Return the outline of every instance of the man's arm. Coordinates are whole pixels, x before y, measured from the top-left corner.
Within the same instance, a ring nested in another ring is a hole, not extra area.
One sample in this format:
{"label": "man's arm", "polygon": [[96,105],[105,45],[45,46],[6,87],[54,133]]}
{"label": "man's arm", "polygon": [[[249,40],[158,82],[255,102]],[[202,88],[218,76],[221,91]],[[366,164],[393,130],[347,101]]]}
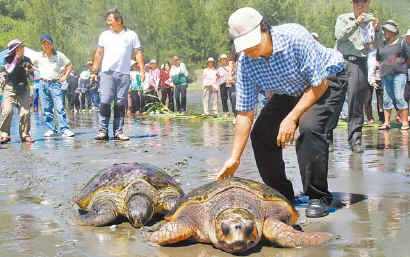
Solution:
{"label": "man's arm", "polygon": [[356,30],[358,27],[358,23],[354,22],[351,22],[349,25],[349,21],[345,18],[347,17],[339,16],[336,22],[335,29],[335,36],[336,40],[345,40],[349,38]]}
{"label": "man's arm", "polygon": [[98,72],[100,68],[103,56],[104,56],[104,48],[100,47],[98,47],[94,55],[93,59],[93,63],[91,67],[91,71],[94,72]]}
{"label": "man's arm", "polygon": [[232,148],[232,152],[230,157],[225,163],[217,175],[217,180],[221,180],[233,176],[240,164],[240,159],[245,147],[249,137],[254,118],[254,111],[248,112],[238,112],[236,119],[235,129]]}
{"label": "man's arm", "polygon": [[65,73],[64,73],[62,77],[60,77],[59,81],[61,82],[65,81],[72,70],[72,62],[70,62],[66,64],[64,68]]}
{"label": "man's arm", "polygon": [[140,73],[140,78],[141,82],[144,82],[145,78],[145,72],[142,72],[145,70],[144,63],[144,55],[142,50],[140,49],[135,49],[134,52],[135,59],[139,67],[141,72]]}
{"label": "man's arm", "polygon": [[287,142],[293,142],[294,138],[294,134],[297,126],[297,122],[304,112],[308,109],[324,94],[328,87],[328,83],[327,79],[324,79],[319,86],[315,87],[311,87],[306,90],[296,105],[280,124],[279,132],[277,138],[277,145],[283,148],[285,148]]}

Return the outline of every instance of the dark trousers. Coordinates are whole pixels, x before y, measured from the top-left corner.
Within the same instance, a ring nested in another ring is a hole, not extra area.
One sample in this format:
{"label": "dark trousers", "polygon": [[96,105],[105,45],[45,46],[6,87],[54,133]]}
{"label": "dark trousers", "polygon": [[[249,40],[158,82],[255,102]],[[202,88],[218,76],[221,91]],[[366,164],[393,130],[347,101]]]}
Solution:
{"label": "dark trousers", "polygon": [[128,101],[128,104],[132,105],[129,108],[132,113],[138,112],[143,113],[144,111],[144,106],[143,91],[141,90],[135,91],[131,91],[131,89],[128,93],[128,97],[129,96],[131,101]]}
{"label": "dark trousers", "polygon": [[[328,190],[327,176],[328,170],[329,144],[327,140],[327,136],[333,125],[333,116],[338,117],[346,94],[346,88],[343,84],[339,84],[335,82],[329,81],[329,87],[322,97],[314,104],[300,117],[298,126],[299,126],[300,135],[296,142],[296,150],[304,192],[307,195],[312,199],[325,199],[330,204],[332,196]],[[256,162],[260,174],[264,182],[271,187],[277,190],[290,200],[294,201],[294,194],[292,183],[286,178],[285,167],[282,154],[282,148],[277,145],[276,140],[279,130],[280,124],[297,103],[300,98],[290,96],[274,94],[268,103],[262,110],[254,125],[251,134],[251,139]]]}
{"label": "dark trousers", "polygon": [[354,63],[349,61],[345,61],[347,65],[348,81],[348,141],[351,147],[352,146],[357,144],[361,145],[362,129],[364,121],[364,113],[363,108],[366,98],[366,94],[368,90],[367,71],[367,61],[359,61]]}
{"label": "dark trousers", "polygon": [[91,106],[91,100],[89,92],[84,92],[86,93],[80,93],[79,95],[80,109],[82,110],[89,109]]}
{"label": "dark trousers", "polygon": [[227,88],[226,83],[224,83],[220,85],[220,89],[221,99],[223,111],[224,113],[228,113],[229,112],[228,103],[228,97],[230,102],[231,103],[232,113],[236,114],[235,105],[236,107],[236,94],[234,85],[232,85],[228,87]]}
{"label": "dark trousers", "polygon": [[74,93],[73,100],[75,110],[80,110],[80,93]]}
{"label": "dark trousers", "polygon": [[68,90],[66,95],[67,101],[67,106],[70,111],[74,110],[75,102],[75,92],[70,92]]}
{"label": "dark trousers", "polygon": [[162,88],[161,91],[161,101],[164,106],[166,104],[166,100],[168,97],[168,109],[172,111],[173,113],[174,109],[174,89],[172,88]]}
{"label": "dark trousers", "polygon": [[186,101],[187,85],[181,85],[175,87],[175,93],[176,111],[179,112],[186,112]]}
{"label": "dark trousers", "polygon": [[[374,88],[373,86],[369,86],[368,88],[364,106],[364,110],[366,114],[367,120],[374,120],[372,112],[372,99]],[[381,87],[377,89],[376,90],[377,110],[379,121],[384,122],[383,100],[383,90]],[[379,86],[381,86],[381,83],[379,83]]]}

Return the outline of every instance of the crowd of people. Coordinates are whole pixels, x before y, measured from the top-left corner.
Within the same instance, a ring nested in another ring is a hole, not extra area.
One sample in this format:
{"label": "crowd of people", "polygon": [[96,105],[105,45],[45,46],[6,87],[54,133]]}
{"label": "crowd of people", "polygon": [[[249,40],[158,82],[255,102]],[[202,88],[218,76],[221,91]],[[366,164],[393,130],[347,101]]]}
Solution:
{"label": "crowd of people", "polygon": [[[214,57],[207,58],[202,83],[204,114],[218,114],[218,97],[220,93],[223,113],[229,115],[228,99],[231,104],[231,113],[235,115],[235,130],[231,155],[216,176],[217,180],[232,177],[239,166],[242,153],[250,136],[259,173],[266,184],[276,189],[293,202],[297,201],[294,194],[292,184],[286,177],[282,149],[294,140],[295,130],[299,128],[300,135],[295,143],[304,192],[311,200],[306,210],[307,217],[324,217],[332,200],[327,181],[329,148],[333,141],[333,130],[337,125],[340,113],[346,112],[348,126],[347,139],[353,153],[363,152],[361,141],[365,112],[369,123],[374,123],[371,98],[375,89],[378,102],[377,109],[382,130],[391,129],[392,109],[396,108],[402,131],[408,130],[409,74],[410,29],[404,39],[399,38],[399,25],[391,19],[381,25],[378,19],[368,12],[371,0],[350,0],[354,12],[339,15],[335,26],[336,48],[327,48],[320,44],[318,33],[309,33],[303,26],[296,24],[271,25],[257,10],[247,7],[239,9],[231,15],[228,22],[234,48],[229,58],[226,54],[221,54],[218,59],[219,68]],[[118,9],[109,9],[106,15],[107,30],[100,34],[96,50],[86,70],[77,75],[73,70],[71,61],[62,53],[54,48],[52,36],[45,34],[40,37],[42,52],[32,58],[24,57],[24,43],[16,39],[9,42],[5,70],[2,70],[3,108],[0,130],[0,143],[10,142],[10,126],[14,107],[18,107],[20,112],[19,130],[22,141],[33,142],[30,132],[30,96],[28,82],[29,75],[34,74],[33,105],[36,111],[40,104],[44,121],[48,129],[44,136],[51,137],[59,133],[66,138],[74,136],[67,123],[65,107],[72,111],[99,110],[96,140],[109,140],[109,121],[113,111],[113,139],[124,141],[131,139],[123,132],[124,117],[146,113],[151,105],[160,101],[172,111],[182,113],[187,111],[187,88],[189,81],[189,74],[184,63],[176,56],[159,66],[154,58],[146,64],[138,34],[124,26],[123,18]],[[255,113],[261,94],[263,107],[257,118]],[[58,130],[54,119],[54,112],[58,120]]]}

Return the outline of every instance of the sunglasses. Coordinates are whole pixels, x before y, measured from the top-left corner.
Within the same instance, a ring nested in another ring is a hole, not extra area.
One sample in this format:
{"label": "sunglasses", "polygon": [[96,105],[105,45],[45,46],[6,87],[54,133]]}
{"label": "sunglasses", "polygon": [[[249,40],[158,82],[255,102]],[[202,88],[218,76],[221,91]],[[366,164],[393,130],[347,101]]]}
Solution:
{"label": "sunglasses", "polygon": [[367,1],[369,0],[353,0],[353,3],[357,3],[356,4],[360,2],[365,3],[369,2]]}

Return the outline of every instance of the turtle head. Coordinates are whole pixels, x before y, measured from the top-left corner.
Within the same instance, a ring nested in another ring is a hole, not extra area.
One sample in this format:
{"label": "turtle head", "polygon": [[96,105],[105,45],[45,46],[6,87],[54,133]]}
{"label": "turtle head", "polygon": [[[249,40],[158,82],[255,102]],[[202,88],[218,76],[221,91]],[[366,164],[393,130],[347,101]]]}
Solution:
{"label": "turtle head", "polygon": [[234,253],[243,252],[251,248],[257,244],[260,239],[260,235],[257,230],[255,216],[248,211],[243,209],[229,209],[220,213],[217,217],[215,221],[215,235],[218,242],[217,246],[223,250],[229,252]]}

